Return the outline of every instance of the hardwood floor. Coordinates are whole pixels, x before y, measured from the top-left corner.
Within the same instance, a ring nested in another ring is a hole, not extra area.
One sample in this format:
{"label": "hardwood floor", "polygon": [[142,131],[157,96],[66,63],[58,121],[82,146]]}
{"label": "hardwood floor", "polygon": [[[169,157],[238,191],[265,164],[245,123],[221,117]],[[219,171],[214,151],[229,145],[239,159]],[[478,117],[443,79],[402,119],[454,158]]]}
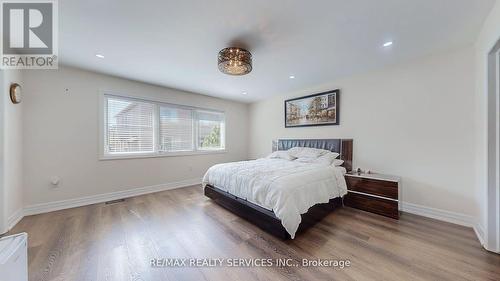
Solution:
{"label": "hardwood floor", "polygon": [[[200,187],[196,186],[146,195],[128,199],[124,202],[109,205],[99,204],[38,215],[24,218],[9,234],[26,231],[29,235],[29,277],[31,281],[48,280],[217,280],[500,280],[500,256],[483,250],[471,229],[403,213],[399,221],[349,208],[340,208],[328,216],[320,223],[291,241],[278,240],[205,198]],[[303,259],[349,259],[352,265],[343,269],[324,267],[251,267],[152,268],[149,261],[154,258],[291,258],[299,262]]]}

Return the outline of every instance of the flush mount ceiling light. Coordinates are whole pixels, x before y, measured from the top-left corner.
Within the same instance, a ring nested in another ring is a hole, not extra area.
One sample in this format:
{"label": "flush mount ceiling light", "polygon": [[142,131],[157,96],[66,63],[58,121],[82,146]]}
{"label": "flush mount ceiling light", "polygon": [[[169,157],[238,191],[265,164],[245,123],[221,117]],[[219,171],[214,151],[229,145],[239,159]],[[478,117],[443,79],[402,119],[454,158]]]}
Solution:
{"label": "flush mount ceiling light", "polygon": [[252,56],[250,52],[244,49],[236,47],[230,47],[224,49],[219,52],[218,59],[218,67],[221,72],[230,75],[244,75],[250,73],[252,70]]}
{"label": "flush mount ceiling light", "polygon": [[103,57],[104,59],[104,55],[100,54],[96,54],[95,56],[102,59]]}

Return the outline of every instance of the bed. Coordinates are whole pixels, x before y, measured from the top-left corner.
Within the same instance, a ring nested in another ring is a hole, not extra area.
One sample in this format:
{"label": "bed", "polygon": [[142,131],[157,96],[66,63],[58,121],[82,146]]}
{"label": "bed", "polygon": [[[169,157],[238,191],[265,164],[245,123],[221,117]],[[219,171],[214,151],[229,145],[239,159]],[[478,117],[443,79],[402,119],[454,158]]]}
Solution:
{"label": "bed", "polygon": [[325,165],[304,163],[280,159],[261,159],[220,164],[212,166],[203,177],[204,194],[220,205],[268,232],[283,239],[293,239],[297,233],[305,231],[342,204],[342,198],[347,192],[343,174],[352,170],[352,140],[348,139],[283,139],[273,142],[273,151],[284,151],[294,147],[305,147],[321,149],[338,153],[340,159],[344,161],[342,166]]}

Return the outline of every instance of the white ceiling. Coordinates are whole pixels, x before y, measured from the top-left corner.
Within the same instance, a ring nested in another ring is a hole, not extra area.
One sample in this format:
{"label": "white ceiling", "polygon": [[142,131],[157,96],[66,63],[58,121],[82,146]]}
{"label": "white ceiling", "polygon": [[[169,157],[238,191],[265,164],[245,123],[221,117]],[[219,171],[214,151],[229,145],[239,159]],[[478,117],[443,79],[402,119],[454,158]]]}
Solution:
{"label": "white ceiling", "polygon": [[[321,1],[261,0],[163,0],[135,1],[113,0],[59,0],[59,39],[59,51],[62,64],[68,65],[145,82],[219,97],[248,102],[263,99],[270,96],[308,88],[331,81],[338,77],[366,71],[383,66],[473,43],[484,20],[495,0],[329,0]],[[220,49],[233,45],[245,47],[253,54],[253,70],[249,75],[238,77],[221,74],[217,67],[217,54]],[[388,49],[381,46],[387,41],[394,41],[394,45]],[[104,59],[97,58],[94,54],[104,54]],[[296,79],[289,79],[289,75],[295,75]]]}

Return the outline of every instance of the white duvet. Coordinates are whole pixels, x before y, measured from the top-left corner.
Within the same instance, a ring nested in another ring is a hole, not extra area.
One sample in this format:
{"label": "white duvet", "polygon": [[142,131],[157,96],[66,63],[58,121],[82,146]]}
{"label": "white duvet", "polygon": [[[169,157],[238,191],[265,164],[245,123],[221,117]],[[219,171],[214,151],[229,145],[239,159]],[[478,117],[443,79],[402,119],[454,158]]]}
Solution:
{"label": "white duvet", "polygon": [[301,221],[301,214],[306,213],[309,208],[319,203],[327,203],[330,199],[343,196],[348,193],[344,177],[345,171],[344,167],[335,167],[331,165],[304,163],[280,159],[258,159],[258,160],[227,163],[215,165],[210,168],[205,175],[202,182],[204,187],[208,184],[274,212],[276,216],[293,239]]}

